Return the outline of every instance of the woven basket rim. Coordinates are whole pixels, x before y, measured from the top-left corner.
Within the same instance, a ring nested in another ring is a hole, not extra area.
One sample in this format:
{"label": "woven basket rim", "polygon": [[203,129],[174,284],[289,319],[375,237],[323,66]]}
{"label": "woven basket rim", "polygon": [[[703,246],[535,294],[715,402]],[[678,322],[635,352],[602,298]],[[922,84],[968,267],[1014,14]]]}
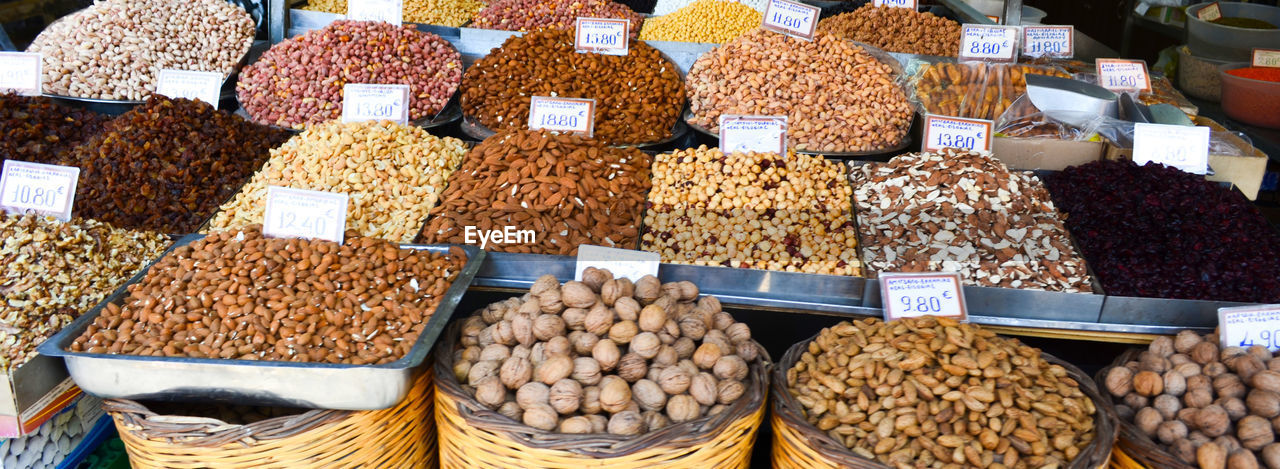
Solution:
{"label": "woven basket rim", "polygon": [[[1118,419],[1118,443],[1131,458],[1147,467],[1156,467],[1164,469],[1196,469],[1197,467],[1186,463],[1176,456],[1164,449],[1164,446],[1157,443],[1137,428],[1135,424],[1124,419]],[[1099,370],[1096,376],[1096,381],[1100,383],[1106,383],[1105,376],[1113,369],[1133,360],[1143,351],[1143,347],[1132,347],[1123,352],[1109,365]],[[1115,400],[1109,391],[1104,388],[1099,390],[1107,405],[1113,409],[1116,404]]]}
{"label": "woven basket rim", "polygon": [[231,424],[212,418],[178,416],[157,414],[140,402],[126,399],[104,399],[103,411],[117,416],[121,425],[148,439],[180,440],[185,445],[201,447],[218,447],[249,438],[260,442],[284,438],[313,430],[327,424],[340,421],[348,417],[353,411],[340,410],[314,409],[298,414],[275,417],[247,424]]}
{"label": "woven basket rim", "polygon": [[[775,366],[771,386],[771,411],[783,423],[793,429],[808,441],[812,449],[827,458],[840,464],[860,468],[887,469],[891,467],[877,460],[866,458],[852,451],[805,420],[799,403],[787,388],[787,371],[792,368],[801,355],[822,332],[818,332],[809,338],[792,345]],[[1041,356],[1049,363],[1063,366],[1071,379],[1076,380],[1082,392],[1094,402],[1095,410],[1094,416],[1095,438],[1063,469],[1090,469],[1105,467],[1116,439],[1116,416],[1108,401],[1104,403],[1094,381],[1079,368],[1041,350]]]}
{"label": "woven basket rim", "polygon": [[766,350],[756,340],[752,340],[760,352],[760,357],[751,367],[744,396],[736,401],[726,410],[718,414],[672,425],[638,436],[626,436],[607,434],[566,434],[541,430],[523,424],[485,407],[465,391],[453,374],[454,356],[453,349],[460,335],[461,327],[469,317],[459,319],[447,329],[440,343],[440,350],[434,363],[436,378],[436,392],[444,393],[457,403],[459,413],[468,425],[493,433],[499,434],[522,445],[539,449],[563,451],[595,458],[610,458],[624,456],[656,447],[686,447],[703,444],[714,439],[734,422],[749,416],[764,406],[768,391],[772,361]]}

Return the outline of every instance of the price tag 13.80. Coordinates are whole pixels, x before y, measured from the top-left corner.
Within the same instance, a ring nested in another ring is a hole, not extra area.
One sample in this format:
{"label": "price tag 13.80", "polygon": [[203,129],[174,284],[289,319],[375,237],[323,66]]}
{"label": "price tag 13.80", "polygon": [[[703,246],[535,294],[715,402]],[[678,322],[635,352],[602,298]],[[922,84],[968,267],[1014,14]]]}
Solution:
{"label": "price tag 13.80", "polygon": [[3,171],[0,175],[0,208],[9,213],[23,213],[34,212],[52,216],[64,221],[70,221],[80,169],[75,167],[41,164],[9,160],[3,162]]}
{"label": "price tag 13.80", "polygon": [[737,152],[750,152],[786,154],[786,148],[787,116],[729,115],[720,115],[719,127],[720,149],[726,154]]}
{"label": "price tag 13.80", "polygon": [[533,96],[531,100],[528,127],[532,129],[542,129],[561,132],[576,133],[592,138],[594,131],[594,121],[595,99],[568,98]]}
{"label": "price tag 13.80", "polygon": [[0,92],[12,91],[17,94],[27,96],[37,96],[42,94],[42,59],[40,54],[36,53],[12,52],[0,52]]}
{"label": "price tag 13.80", "polygon": [[1019,28],[1015,26],[1000,26],[969,24],[963,25],[960,47],[959,58],[963,61],[1005,62],[1010,63],[1017,61]]}
{"label": "price tag 13.80", "polygon": [[1150,80],[1145,62],[1141,60],[1113,59],[1096,59],[1096,65],[1098,84],[1102,87],[1115,92],[1135,91],[1150,92],[1151,88]]}
{"label": "price tag 13.80", "polygon": [[902,8],[917,9],[917,0],[874,0],[873,2],[875,7],[883,7]]}
{"label": "price tag 13.80", "polygon": [[1222,18],[1221,8],[1218,2],[1213,2],[1197,11],[1196,16],[1201,20],[1211,22]]}
{"label": "price tag 13.80", "polygon": [[1255,345],[1262,345],[1273,351],[1280,350],[1280,306],[1275,304],[1225,308],[1219,308],[1218,312],[1220,343],[1223,348],[1231,346],[1248,347]]}
{"label": "price tag 13.80", "polygon": [[342,243],[344,238],[346,216],[349,197],[343,194],[275,186],[268,186],[264,216],[263,232],[265,236],[316,239],[322,239]]}
{"label": "price tag 13.80", "polygon": [[1268,49],[1256,48],[1252,50],[1252,67],[1280,67],[1280,50],[1274,49]]}
{"label": "price tag 13.80", "polygon": [[160,69],[158,76],[157,93],[172,98],[198,99],[211,105],[217,110],[224,78],[221,73],[215,72],[192,71],[169,69]]}
{"label": "price tag 13.80", "polygon": [[575,280],[581,280],[583,272],[586,268],[591,267],[609,270],[615,278],[628,278],[634,282],[647,275],[657,276],[660,263],[660,257],[658,253],[589,245],[579,245],[575,270]]}
{"label": "price tag 13.80", "polygon": [[1073,57],[1074,39],[1074,26],[1023,26],[1023,46],[1022,55],[1029,57],[1048,57],[1069,58]]}
{"label": "price tag 13.80", "polygon": [[763,28],[809,41],[812,41],[816,31],[820,8],[788,0],[768,0],[762,23]]}
{"label": "price tag 13.80", "polygon": [[990,151],[992,142],[993,121],[987,120],[931,115],[926,115],[923,146],[926,151],[936,151],[946,148],[957,148],[965,150]]}
{"label": "price tag 13.80", "polygon": [[363,21],[378,21],[392,24],[398,26],[402,25],[403,17],[403,0],[348,0],[348,8],[346,18],[350,20]]}
{"label": "price tag 13.80", "polygon": [[1208,170],[1208,158],[1210,135],[1210,127],[1136,123],[1134,127],[1134,147],[1132,159],[1137,164],[1141,165],[1152,161],[1176,168],[1189,173],[1205,175]]}
{"label": "price tag 13.80", "polygon": [[372,120],[388,120],[397,122],[407,126],[409,114],[410,87],[406,85],[376,84],[346,84],[343,88],[343,103],[342,116],[343,122],[356,122]]}
{"label": "price tag 13.80", "polygon": [[627,55],[629,50],[629,42],[630,20],[622,19],[610,19],[578,17],[575,23],[575,48],[577,53],[595,53],[622,56]]}
{"label": "price tag 13.80", "polygon": [[961,321],[967,321],[967,311],[960,276],[955,273],[881,273],[879,277],[885,321],[890,321],[903,318],[923,316],[951,317]]}

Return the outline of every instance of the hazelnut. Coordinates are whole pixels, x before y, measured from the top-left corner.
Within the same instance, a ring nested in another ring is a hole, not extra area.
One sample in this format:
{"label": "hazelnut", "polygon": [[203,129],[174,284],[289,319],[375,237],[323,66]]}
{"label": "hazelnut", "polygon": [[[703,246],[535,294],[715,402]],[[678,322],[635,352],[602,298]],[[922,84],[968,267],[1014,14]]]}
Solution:
{"label": "hazelnut", "polygon": [[699,404],[693,397],[687,394],[681,394],[671,397],[666,404],[666,412],[669,419],[675,423],[679,423],[697,419],[701,411]]}
{"label": "hazelnut", "polygon": [[549,396],[549,403],[559,414],[572,414],[578,410],[581,404],[583,391],[580,383],[571,379],[561,379],[551,386]]}
{"label": "hazelnut", "polygon": [[567,418],[560,422],[557,432],[569,434],[587,434],[592,433],[592,423],[586,416],[576,416]]}
{"label": "hazelnut", "polygon": [[618,435],[638,435],[646,431],[644,419],[639,412],[631,411],[624,411],[614,415],[608,420],[607,429],[608,433]]}
{"label": "hazelnut", "polygon": [[601,340],[596,343],[592,350],[592,357],[599,363],[600,367],[603,371],[611,371],[616,368],[620,360],[621,354],[617,344],[610,340]]}
{"label": "hazelnut", "polygon": [[549,404],[538,404],[531,407],[525,407],[522,418],[525,425],[542,430],[550,431],[556,428],[558,423],[558,414]]}
{"label": "hazelnut", "polygon": [[647,361],[642,357],[634,353],[627,353],[621,357],[615,374],[627,382],[632,383],[647,376],[648,370]]}
{"label": "hazelnut", "polygon": [[656,382],[646,379],[642,379],[635,382],[632,386],[632,397],[642,410],[651,411],[658,411],[664,409],[667,399],[667,395]]}
{"label": "hazelnut", "polygon": [[527,409],[537,405],[549,405],[550,387],[540,382],[529,382],[519,388],[516,393],[516,402],[523,408]]}

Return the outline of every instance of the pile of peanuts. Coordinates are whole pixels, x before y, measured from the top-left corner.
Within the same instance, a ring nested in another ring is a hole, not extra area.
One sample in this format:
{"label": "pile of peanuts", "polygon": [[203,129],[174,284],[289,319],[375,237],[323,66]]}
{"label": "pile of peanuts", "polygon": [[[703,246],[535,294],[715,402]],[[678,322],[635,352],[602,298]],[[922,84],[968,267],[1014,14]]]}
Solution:
{"label": "pile of peanuts", "polygon": [[272,46],[259,60],[241,72],[237,87],[239,103],[256,122],[295,128],[339,118],[342,111],[342,92],[345,84],[402,84],[410,86],[409,119],[414,120],[433,117],[441,111],[458,88],[462,73],[461,55],[451,44],[434,34],[419,31],[412,25],[396,26],[383,22],[338,20],[327,26]]}
{"label": "pile of peanuts", "polygon": [[1036,74],[1070,78],[1066,73],[1057,68],[1028,65],[973,63],[938,63],[921,65],[915,73],[915,98],[927,113],[959,117],[993,120],[1000,117],[1018,98],[1026,93],[1026,74]]}
{"label": "pile of peanuts", "polygon": [[956,56],[959,52],[961,25],[949,19],[907,8],[877,7],[870,2],[855,11],[832,16],[821,20],[818,25],[818,31],[861,42],[893,52],[940,56]]}
{"label": "pile of peanuts", "polygon": [[869,268],[877,272],[917,272],[940,271],[959,273],[966,283],[981,286],[1089,293],[1092,289],[1085,262],[1074,249],[1062,218],[1040,180],[1029,173],[1013,172],[988,153],[947,150],[937,153],[904,154],[882,164],[869,164],[853,169],[852,176],[858,224],[862,232],[863,254]]}
{"label": "pile of peanuts", "polygon": [[358,364],[387,364],[407,354],[466,261],[465,253],[456,248],[448,255],[402,248],[388,241],[348,234],[343,244],[322,240],[263,237],[259,225],[240,230],[221,231],[177,249],[157,262],[120,303],[112,302],[69,347],[74,352],[129,355]]}
{"label": "pile of peanuts", "polygon": [[67,223],[35,215],[0,214],[0,258],[6,267],[0,281],[0,372],[19,366],[36,355],[36,347],[94,306],[131,277],[148,262],[159,256],[169,244],[163,235],[118,229],[101,222],[79,218]]}
{"label": "pile of peanuts", "polygon": [[847,152],[879,150],[897,146],[906,136],[913,117],[913,111],[890,66],[880,61],[855,44],[832,35],[818,34],[813,41],[806,41],[758,28],[703,55],[693,65],[685,81],[694,123],[717,133],[721,114],[788,115],[788,139],[800,151],[830,151]]}
{"label": "pile of peanuts", "polygon": [[575,52],[573,33],[554,30],[545,30],[508,38],[501,47],[478,61],[466,71],[460,105],[466,115],[475,117],[485,126],[496,131],[525,128],[528,120],[531,96],[546,96],[596,99],[594,138],[609,144],[637,144],[657,142],[669,137],[683,107],[685,97],[677,67],[662,56],[661,52],[643,43],[632,43],[626,56]]}
{"label": "pile of peanuts", "polygon": [[[459,27],[470,21],[485,6],[485,2],[478,0],[404,0],[402,18],[404,22]],[[348,9],[348,0],[310,0],[301,9],[306,10],[333,13],[345,15]]]}
{"label": "pile of peanuts", "polygon": [[653,186],[649,194],[650,207],[645,215],[643,249],[660,253],[664,262],[841,275],[859,275],[861,270],[857,250],[857,234],[853,222],[851,194],[844,165],[816,156],[789,154],[784,156],[768,153],[724,153],[704,147],[655,156]]}
{"label": "pile of peanuts", "polygon": [[43,54],[43,88],[45,93],[76,97],[121,100],[143,100],[156,89],[159,69],[172,69],[217,72],[227,76],[233,72],[252,44],[256,30],[254,20],[243,8],[224,0],[195,0],[176,2],[168,0],[99,0],[89,7],[54,22],[34,40],[27,51]]}
{"label": "pile of peanuts", "polygon": [[462,141],[450,137],[438,138],[417,127],[407,127],[389,121],[348,123],[333,121],[313,126],[271,152],[271,157],[235,197],[224,205],[210,223],[210,229],[238,228],[263,221],[267,186],[278,186],[348,194],[349,198],[346,228],[362,235],[406,244],[416,236],[430,209],[436,205],[449,176],[460,163],[466,150]]}
{"label": "pile of peanuts", "polygon": [[711,43],[724,43],[760,26],[763,16],[761,12],[736,1],[720,0],[698,0],[672,13],[657,17],[652,17],[646,20],[640,34],[640,39],[647,41],[669,41]]}
{"label": "pile of peanuts", "polygon": [[66,152],[100,131],[107,118],[90,111],[60,104],[52,99],[44,97],[29,97],[5,93],[0,95],[0,160],[16,160],[40,163],[54,163]]}
{"label": "pile of peanuts", "polygon": [[630,20],[630,35],[633,40],[639,33],[644,18],[626,6],[609,0],[495,0],[478,13],[470,26],[476,28],[528,32],[543,29],[550,29],[573,32],[578,17],[623,19]]}
{"label": "pile of peanuts", "polygon": [[650,156],[638,150],[606,147],[600,142],[571,135],[559,135],[541,131],[518,130],[493,136],[471,150],[461,168],[454,173],[439,205],[432,210],[419,240],[429,243],[468,244],[468,230],[488,231],[505,229],[534,230],[535,240],[512,244],[489,244],[485,250],[574,256],[580,243],[630,249],[637,245],[638,228],[645,195],[650,187]]}

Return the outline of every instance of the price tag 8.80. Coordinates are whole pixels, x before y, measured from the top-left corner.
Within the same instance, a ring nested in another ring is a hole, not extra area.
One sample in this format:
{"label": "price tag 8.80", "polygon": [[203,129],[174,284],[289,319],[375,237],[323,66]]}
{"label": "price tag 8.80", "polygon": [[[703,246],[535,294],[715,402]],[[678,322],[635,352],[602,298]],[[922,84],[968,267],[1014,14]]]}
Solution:
{"label": "price tag 8.80", "polygon": [[873,0],[874,6],[879,7],[908,8],[913,10],[917,8],[917,0]]}
{"label": "price tag 8.80", "polygon": [[553,131],[575,133],[592,137],[594,132],[594,121],[595,99],[568,98],[535,96],[531,98],[528,128],[533,129],[543,129]]}
{"label": "price tag 8.80", "polygon": [[1273,304],[1226,308],[1219,308],[1218,312],[1220,344],[1223,348],[1232,346],[1247,347],[1255,345],[1262,345],[1273,351],[1280,350],[1280,305]]}
{"label": "price tag 8.80", "polygon": [[629,50],[629,42],[630,20],[624,19],[611,19],[578,17],[575,23],[575,48],[577,53],[596,53],[621,56],[627,55]]}
{"label": "price tag 8.80", "polygon": [[1253,67],[1280,67],[1280,50],[1274,49],[1268,49],[1256,48],[1252,50],[1252,59],[1251,63]]}
{"label": "price tag 8.80", "polygon": [[1113,59],[1096,59],[1096,66],[1099,85],[1109,90],[1117,92],[1133,91],[1151,92],[1150,80],[1145,62],[1141,60]]}
{"label": "price tag 8.80", "polygon": [[903,318],[925,316],[951,317],[963,321],[967,321],[967,311],[960,276],[955,273],[881,273],[879,277],[885,321],[890,321]]}
{"label": "price tag 8.80", "polygon": [[410,90],[409,85],[373,84],[346,84],[343,88],[343,103],[342,116],[343,122],[356,122],[372,120],[388,120],[397,122],[403,125],[407,125],[409,116]]}
{"label": "price tag 8.80", "polygon": [[720,115],[719,128],[720,148],[723,153],[728,154],[736,152],[765,152],[786,155],[786,148],[787,116],[727,115]]}
{"label": "price tag 8.80", "polygon": [[0,208],[10,213],[21,213],[34,212],[52,216],[64,221],[70,221],[80,169],[76,167],[40,164],[5,159],[0,177]]}
{"label": "price tag 8.80", "polygon": [[198,99],[211,105],[217,110],[224,78],[222,74],[217,72],[210,72],[167,69],[160,69],[157,79],[157,93],[172,98]]}
{"label": "price tag 8.80", "polygon": [[42,56],[38,53],[10,52],[0,52],[0,92],[11,91],[17,94],[27,96],[37,96],[42,94]]}
{"label": "price tag 8.80", "polygon": [[1195,174],[1206,174],[1208,170],[1208,159],[1210,135],[1211,128],[1202,126],[1189,126],[1143,123],[1134,123],[1134,147],[1132,159],[1135,163],[1140,165],[1150,162],[1156,162]]}
{"label": "price tag 8.80", "polygon": [[969,24],[963,25],[960,47],[959,58],[963,61],[1010,62],[1015,62],[1018,54],[1018,47],[1019,29],[1015,26],[1000,26]]}
{"label": "price tag 8.80", "polygon": [[788,0],[768,0],[762,23],[763,28],[809,41],[812,41],[816,31],[820,8]]}
{"label": "price tag 8.80", "polygon": [[612,248],[590,245],[579,245],[575,270],[575,280],[581,280],[583,272],[586,268],[591,267],[609,270],[615,278],[628,278],[634,282],[646,275],[658,276],[660,261],[660,254],[652,252]]}
{"label": "price tag 8.80", "polygon": [[347,19],[361,21],[378,21],[392,24],[398,26],[402,25],[403,17],[403,0],[348,0]]}
{"label": "price tag 8.80", "polygon": [[315,239],[322,239],[342,243],[344,238],[346,216],[349,197],[343,194],[275,186],[268,186],[264,215],[263,234],[270,237],[285,237]]}
{"label": "price tag 8.80", "polygon": [[927,151],[936,151],[946,148],[957,148],[965,150],[990,151],[992,142],[993,121],[987,120],[931,115],[926,115],[923,147]]}
{"label": "price tag 8.80", "polygon": [[1023,26],[1023,48],[1022,55],[1030,57],[1051,57],[1072,58],[1074,53],[1074,26]]}

